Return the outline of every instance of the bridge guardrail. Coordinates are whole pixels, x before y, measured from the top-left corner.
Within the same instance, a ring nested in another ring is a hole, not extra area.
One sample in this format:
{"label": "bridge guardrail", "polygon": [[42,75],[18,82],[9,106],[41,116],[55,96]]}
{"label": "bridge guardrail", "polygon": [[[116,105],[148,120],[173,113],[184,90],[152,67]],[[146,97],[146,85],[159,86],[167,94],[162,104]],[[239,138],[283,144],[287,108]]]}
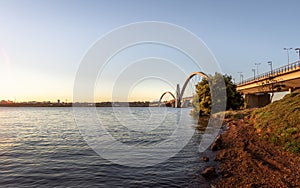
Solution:
{"label": "bridge guardrail", "polygon": [[240,85],[248,83],[253,81],[258,80],[265,78],[273,77],[286,72],[289,71],[295,70],[300,68],[300,61],[297,61],[288,65],[283,66],[275,69],[258,75],[254,77],[251,77],[247,79],[242,81],[242,82],[237,83],[237,85]]}

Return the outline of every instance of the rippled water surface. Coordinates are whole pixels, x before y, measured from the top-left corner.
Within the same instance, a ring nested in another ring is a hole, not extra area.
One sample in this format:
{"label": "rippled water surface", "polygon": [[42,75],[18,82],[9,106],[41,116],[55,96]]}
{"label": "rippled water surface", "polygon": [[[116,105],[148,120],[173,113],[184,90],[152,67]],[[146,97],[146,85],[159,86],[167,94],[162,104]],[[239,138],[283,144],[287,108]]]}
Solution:
{"label": "rippled water surface", "polygon": [[[72,108],[0,108],[0,186],[3,187],[154,187],[200,187],[204,182],[199,176],[199,169],[204,165],[200,160],[198,148],[201,137],[199,133],[195,132],[193,136],[186,146],[178,153],[169,159],[153,166],[143,167],[132,167],[119,165],[112,162],[101,157],[88,146],[75,123]],[[113,108],[96,108],[101,120],[107,127],[112,136],[122,142],[128,144],[152,144],[159,141],[172,133],[171,128],[176,120],[166,117],[159,127],[153,125],[151,134],[145,135],[142,140],[140,136],[133,136],[127,132],[122,124],[118,124],[117,120],[113,118]],[[133,123],[142,124],[143,121],[147,121],[148,108],[133,108],[133,113],[137,119],[127,118],[120,120],[129,126],[139,126]],[[168,113],[176,113],[176,109],[169,108]],[[193,120],[187,122],[191,127],[194,126]],[[185,109],[182,113],[189,113],[189,109]],[[152,108],[152,113],[160,108]],[[142,130],[136,130],[135,134]]]}

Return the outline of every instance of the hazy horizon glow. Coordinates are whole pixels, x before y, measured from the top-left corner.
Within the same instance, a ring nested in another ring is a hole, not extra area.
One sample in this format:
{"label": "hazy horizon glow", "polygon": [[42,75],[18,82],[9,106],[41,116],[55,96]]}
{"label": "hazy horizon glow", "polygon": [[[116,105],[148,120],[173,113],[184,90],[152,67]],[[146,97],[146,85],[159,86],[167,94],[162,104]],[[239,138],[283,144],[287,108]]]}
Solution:
{"label": "hazy horizon glow", "polygon": [[[186,28],[203,40],[215,56],[221,67],[222,73],[232,75],[238,82],[240,78],[238,72],[243,72],[245,79],[253,75],[252,68],[256,68],[254,63],[262,63],[259,67],[259,73],[269,71],[268,61],[272,61],[274,68],[287,64],[287,55],[283,47],[300,47],[298,12],[300,2],[296,0],[282,1],[265,0],[243,1],[234,0],[224,1],[195,0],[187,1],[171,0],[161,1],[139,0],[125,1],[120,0],[104,1],[91,1],[87,2],[78,0],[73,1],[43,0],[45,1],[31,0],[22,1],[12,0],[1,0],[0,5],[0,81],[1,85],[0,100],[33,101],[72,101],[73,86],[75,77],[79,64],[90,47],[102,36],[120,26],[132,23],[146,21],[155,21],[168,22]],[[95,86],[95,101],[110,101],[113,86],[114,74],[118,67],[113,65],[129,64],[139,60],[144,57],[161,57],[161,60],[153,59],[154,64],[158,62],[162,71],[166,71],[169,83],[154,79],[144,80],[131,89],[130,96],[120,96],[120,100],[125,97],[131,101],[147,101],[157,100],[164,90],[175,90],[177,83],[183,84],[185,79],[184,75],[176,77],[163,62],[169,61],[180,66],[187,61],[181,54],[171,49],[160,46],[149,46],[131,48],[124,53],[112,60],[110,67],[106,70],[104,82],[97,82]],[[292,49],[290,53],[290,62],[298,60],[298,54]],[[201,71],[190,65],[185,66],[187,72]],[[144,71],[148,71],[145,67]]]}

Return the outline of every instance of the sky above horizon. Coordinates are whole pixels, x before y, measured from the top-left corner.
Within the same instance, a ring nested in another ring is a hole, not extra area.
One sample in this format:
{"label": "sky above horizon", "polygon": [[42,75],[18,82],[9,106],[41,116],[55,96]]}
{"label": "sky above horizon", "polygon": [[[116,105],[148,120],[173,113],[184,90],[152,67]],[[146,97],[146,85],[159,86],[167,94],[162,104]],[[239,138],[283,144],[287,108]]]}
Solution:
{"label": "sky above horizon", "polygon": [[[72,101],[74,81],[80,62],[93,44],[103,36],[118,27],[136,22],[151,21],[166,22],[178,25],[192,32],[204,42],[213,54],[220,66],[222,73],[231,75],[236,81],[240,81],[240,75],[236,72],[243,72],[244,79],[253,76],[251,69],[256,68],[254,63],[262,63],[259,67],[259,73],[269,71],[268,61],[272,61],[274,68],[287,65],[287,55],[284,47],[300,48],[300,38],[297,33],[300,29],[299,20],[299,14],[300,1],[296,0],[259,0],[248,1],[232,0],[224,1],[218,0],[214,1],[208,0],[189,1],[167,0],[112,0],[108,1],[50,0],[0,0],[0,80],[1,85],[0,100],[35,101],[55,101],[59,99],[63,101]],[[158,100],[160,94],[166,90],[175,90],[177,82],[183,84],[185,76],[172,77],[173,73],[164,66],[164,61],[160,59],[161,64],[157,64],[159,70],[165,70],[167,76],[166,81],[156,79],[136,80],[135,87],[130,92],[129,100]],[[97,88],[95,93],[97,101],[107,101],[112,99],[112,83],[108,76],[104,83]],[[175,62],[183,59],[180,55],[170,55],[172,50],[166,49],[155,51],[153,46],[144,49],[154,51],[157,55],[164,51],[163,59],[173,58]],[[290,62],[298,60],[298,55],[294,50],[290,50]],[[187,66],[185,71],[194,71],[194,66]],[[114,74],[112,66],[111,71],[107,70],[107,75]],[[151,71],[146,65],[142,71]],[[141,49],[136,49],[135,53],[140,53]],[[123,79],[120,84],[125,83],[127,79]],[[123,100],[123,96],[115,100]]]}

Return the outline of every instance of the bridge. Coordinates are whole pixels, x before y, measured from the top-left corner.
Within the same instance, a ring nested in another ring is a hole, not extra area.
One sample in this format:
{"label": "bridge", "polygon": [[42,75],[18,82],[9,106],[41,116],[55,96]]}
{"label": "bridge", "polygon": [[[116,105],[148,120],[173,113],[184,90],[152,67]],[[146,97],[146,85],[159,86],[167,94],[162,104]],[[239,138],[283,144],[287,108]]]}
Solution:
{"label": "bridge", "polygon": [[174,102],[175,102],[174,107],[179,108],[185,107],[186,105],[186,101],[190,101],[192,98],[193,97],[189,97],[183,98],[184,93],[189,81],[195,76],[198,75],[204,78],[208,78],[208,77],[205,73],[201,72],[193,72],[193,73],[189,75],[187,79],[185,81],[181,90],[180,91],[180,86],[181,85],[177,84],[176,93],[176,95],[169,91],[164,92],[160,98],[159,100],[159,104],[161,104],[161,101],[164,96],[168,94],[173,98]]}
{"label": "bridge", "polygon": [[248,107],[250,108],[255,107],[261,107],[266,105],[270,103],[272,99],[274,92],[278,92],[287,91],[291,92],[296,89],[300,88],[300,60],[282,67],[280,67],[270,71],[248,79],[241,81],[237,86],[237,90],[241,92],[245,95],[245,99]]}

